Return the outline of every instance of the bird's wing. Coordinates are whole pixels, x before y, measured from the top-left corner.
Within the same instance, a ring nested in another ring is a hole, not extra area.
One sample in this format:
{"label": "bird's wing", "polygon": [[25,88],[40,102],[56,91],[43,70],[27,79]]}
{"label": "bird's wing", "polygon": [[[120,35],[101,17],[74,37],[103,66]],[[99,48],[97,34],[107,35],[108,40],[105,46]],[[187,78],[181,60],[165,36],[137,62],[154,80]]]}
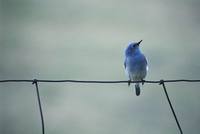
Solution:
{"label": "bird's wing", "polygon": [[146,69],[148,72],[148,62],[146,58],[145,56],[145,58]]}
{"label": "bird's wing", "polygon": [[148,65],[148,63],[146,58],[143,54],[144,58],[145,64]]}
{"label": "bird's wing", "polygon": [[126,58],[124,61],[124,66],[126,70]]}

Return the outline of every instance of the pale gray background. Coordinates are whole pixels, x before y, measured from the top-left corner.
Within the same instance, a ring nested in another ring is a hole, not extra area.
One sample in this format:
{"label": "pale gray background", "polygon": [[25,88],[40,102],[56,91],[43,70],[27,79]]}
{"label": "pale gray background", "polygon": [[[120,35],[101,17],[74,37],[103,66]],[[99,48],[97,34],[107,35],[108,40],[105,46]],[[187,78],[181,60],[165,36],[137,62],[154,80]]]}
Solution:
{"label": "pale gray background", "polygon": [[[0,72],[0,79],[67,79],[90,80],[126,80],[123,65],[123,53],[124,49],[131,40],[138,41],[143,38],[141,48],[149,60],[149,67],[148,80],[171,79],[187,78],[190,79],[200,79],[200,49],[200,14],[200,0],[155,0],[151,1],[143,0],[30,0],[1,0],[1,12]],[[174,134],[179,133],[173,116],[170,110],[161,86],[154,84],[145,84],[142,88],[141,96],[136,97],[133,89],[127,87],[127,84],[94,84],[40,83],[40,90],[45,121],[46,133],[51,134],[154,134]],[[41,134],[41,125],[35,90],[34,86],[28,83],[0,83],[0,118],[1,134]],[[199,134],[200,128],[200,83],[175,83],[171,84],[166,84],[169,94],[182,127],[185,134]]]}

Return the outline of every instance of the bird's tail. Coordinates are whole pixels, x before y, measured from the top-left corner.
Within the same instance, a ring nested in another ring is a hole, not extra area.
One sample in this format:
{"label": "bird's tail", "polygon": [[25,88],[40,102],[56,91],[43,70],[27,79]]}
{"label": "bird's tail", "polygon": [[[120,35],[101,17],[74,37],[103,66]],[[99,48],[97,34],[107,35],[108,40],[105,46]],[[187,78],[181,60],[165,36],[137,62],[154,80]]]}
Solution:
{"label": "bird's tail", "polygon": [[135,87],[136,96],[139,96],[140,94],[140,86],[138,82],[137,84],[136,82]]}

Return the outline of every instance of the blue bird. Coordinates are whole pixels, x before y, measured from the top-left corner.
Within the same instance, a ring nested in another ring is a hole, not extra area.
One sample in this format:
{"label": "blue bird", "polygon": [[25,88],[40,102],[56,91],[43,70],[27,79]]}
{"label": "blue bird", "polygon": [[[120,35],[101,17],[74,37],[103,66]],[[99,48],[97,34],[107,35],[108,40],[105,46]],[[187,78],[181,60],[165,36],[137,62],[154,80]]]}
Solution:
{"label": "blue bird", "polygon": [[[130,82],[133,81],[143,81],[146,76],[148,70],[148,66],[146,58],[141,52],[139,46],[142,41],[142,40],[138,42],[131,42],[125,50],[125,59],[124,63],[125,71],[129,79],[129,81],[128,85],[130,86]],[[140,94],[140,83],[138,82],[139,83],[135,83],[135,91],[137,96],[141,95]]]}

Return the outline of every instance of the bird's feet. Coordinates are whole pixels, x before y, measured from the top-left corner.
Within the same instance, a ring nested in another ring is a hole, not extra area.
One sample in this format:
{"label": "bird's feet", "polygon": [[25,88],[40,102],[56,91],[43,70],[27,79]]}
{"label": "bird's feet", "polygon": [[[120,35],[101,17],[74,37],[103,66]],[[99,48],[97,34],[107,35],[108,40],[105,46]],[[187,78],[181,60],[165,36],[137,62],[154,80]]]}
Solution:
{"label": "bird's feet", "polygon": [[128,80],[128,86],[130,86],[131,82],[131,80]]}
{"label": "bird's feet", "polygon": [[144,85],[145,81],[143,78],[141,81],[142,85]]}

